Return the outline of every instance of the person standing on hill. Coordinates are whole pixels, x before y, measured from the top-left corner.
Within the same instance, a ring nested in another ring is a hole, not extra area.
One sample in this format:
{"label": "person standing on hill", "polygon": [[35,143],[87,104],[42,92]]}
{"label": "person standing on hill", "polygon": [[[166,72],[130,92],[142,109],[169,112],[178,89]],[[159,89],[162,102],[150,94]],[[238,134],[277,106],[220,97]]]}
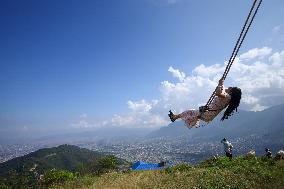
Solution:
{"label": "person standing on hill", "polygon": [[225,138],[221,140],[222,145],[223,143],[225,154],[226,152],[226,156],[229,157],[230,160],[232,160],[232,149],[233,147],[231,143]]}
{"label": "person standing on hill", "polygon": [[270,149],[266,148],[265,150],[266,154],[267,159],[268,158],[272,158],[272,153]]}

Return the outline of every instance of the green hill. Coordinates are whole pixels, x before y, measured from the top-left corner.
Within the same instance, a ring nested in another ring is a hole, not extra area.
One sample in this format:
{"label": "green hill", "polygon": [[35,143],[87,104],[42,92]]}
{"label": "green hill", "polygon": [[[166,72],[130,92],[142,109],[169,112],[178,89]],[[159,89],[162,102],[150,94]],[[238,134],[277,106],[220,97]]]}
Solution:
{"label": "green hill", "polygon": [[19,173],[30,169],[37,165],[37,170],[42,171],[54,168],[68,170],[73,172],[80,163],[84,163],[91,159],[99,158],[100,157],[105,156],[105,154],[96,152],[86,149],[80,148],[76,146],[70,145],[61,145],[57,147],[41,149],[37,151],[31,153],[24,156],[18,157],[8,161],[0,164],[0,176],[4,175],[8,172],[13,170]]}
{"label": "green hill", "polygon": [[[109,155],[105,153],[97,152],[71,145],[61,145],[57,147],[41,149],[37,151],[31,153],[24,156],[15,158],[8,161],[0,164],[0,188],[4,186],[4,184],[13,188],[24,188],[27,186],[34,186],[34,183],[37,183],[37,179],[41,174],[45,174],[51,170],[63,170],[72,173],[83,171],[90,165],[96,165],[94,162],[108,156]],[[117,159],[119,165],[127,163],[123,160]]]}
{"label": "green hill", "polygon": [[186,164],[181,164],[164,170],[154,171],[130,171],[126,173],[112,172],[99,177],[95,176],[80,176],[72,180],[61,183],[53,184],[50,188],[64,189],[75,188],[87,189],[96,188],[114,188],[118,189],[127,188],[133,188],[137,189],[141,188],[153,188],[157,189],[168,188],[176,189],[181,188],[206,188],[210,189],[215,188],[217,189],[222,188],[254,188],[258,189],[267,188],[283,188],[284,184],[284,160],[276,161],[271,159],[259,158],[247,160],[242,157],[238,157],[230,161],[225,157],[220,157],[218,158],[205,161],[198,165],[194,166]]}

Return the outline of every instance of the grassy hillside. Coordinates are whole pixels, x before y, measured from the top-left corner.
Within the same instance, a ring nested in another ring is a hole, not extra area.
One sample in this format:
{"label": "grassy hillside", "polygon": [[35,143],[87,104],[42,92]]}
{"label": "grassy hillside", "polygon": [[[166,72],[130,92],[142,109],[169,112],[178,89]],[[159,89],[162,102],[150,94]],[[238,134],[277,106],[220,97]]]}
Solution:
{"label": "grassy hillside", "polygon": [[61,145],[57,147],[41,149],[21,157],[18,157],[8,161],[0,164],[0,189],[5,188],[4,185],[13,188],[25,188],[30,187],[34,188],[39,186],[38,180],[41,175],[45,175],[49,174],[49,180],[50,178],[52,183],[54,179],[56,180],[58,176],[65,178],[74,178],[74,176],[80,172],[93,172],[104,171],[104,166],[109,167],[113,166],[108,164],[114,161],[119,165],[123,165],[127,163],[124,160],[115,158],[116,159],[112,159],[105,153],[97,152],[71,145]]}
{"label": "grassy hillside", "polygon": [[106,155],[105,154],[96,152],[86,149],[71,145],[61,145],[57,147],[41,149],[26,155],[12,159],[6,162],[0,164],[0,176],[4,175],[8,172],[14,171],[19,172],[27,171],[36,165],[37,165],[37,170],[41,172],[42,171],[54,168],[62,169],[71,171],[76,170],[77,166],[90,160],[90,159],[94,159],[99,158]]}
{"label": "grassy hillside", "polygon": [[99,177],[93,176],[79,176],[73,180],[71,180],[61,183],[54,184],[50,188],[66,189],[73,188],[89,189],[94,188],[144,188],[211,188],[279,188],[283,188],[284,184],[284,160],[278,161],[262,158],[246,160],[242,157],[235,158],[231,161],[224,157],[220,157],[214,160],[212,159],[195,166],[191,166],[187,164],[182,164],[159,171],[130,171],[126,173],[110,172]]}

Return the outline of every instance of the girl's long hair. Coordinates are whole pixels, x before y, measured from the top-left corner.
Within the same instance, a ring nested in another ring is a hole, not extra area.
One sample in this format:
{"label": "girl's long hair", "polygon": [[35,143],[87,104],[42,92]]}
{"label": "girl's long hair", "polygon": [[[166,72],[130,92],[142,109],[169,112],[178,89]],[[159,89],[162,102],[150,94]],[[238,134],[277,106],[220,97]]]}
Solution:
{"label": "girl's long hair", "polygon": [[232,87],[231,90],[231,98],[228,106],[224,113],[223,117],[221,118],[222,122],[224,119],[228,119],[228,117],[232,115],[234,112],[235,109],[237,111],[238,106],[239,106],[242,94],[241,89],[237,87]]}

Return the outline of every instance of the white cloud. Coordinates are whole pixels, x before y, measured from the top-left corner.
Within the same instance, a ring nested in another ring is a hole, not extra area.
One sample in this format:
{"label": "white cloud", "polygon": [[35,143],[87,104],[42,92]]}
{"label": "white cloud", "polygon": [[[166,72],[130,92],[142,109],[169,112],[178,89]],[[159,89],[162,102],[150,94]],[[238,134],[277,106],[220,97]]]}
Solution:
{"label": "white cloud", "polygon": [[252,49],[247,52],[242,54],[241,56],[240,54],[240,59],[245,60],[259,59],[263,59],[264,58],[272,52],[272,49],[267,47],[262,47],[264,48],[256,48]]}
{"label": "white cloud", "polygon": [[157,101],[147,102],[143,99],[144,100],[133,102],[135,101],[131,101],[131,100],[127,102],[128,106],[128,108],[134,111],[141,112],[149,112],[147,111],[151,110],[152,106],[156,104],[154,103],[157,103]]}
{"label": "white cloud", "polygon": [[180,81],[184,81],[184,80],[186,76],[183,72],[181,72],[177,69],[175,69],[170,66],[168,70],[171,74],[172,72],[172,76],[179,79]]}
{"label": "white cloud", "polygon": [[116,114],[112,117],[110,123],[109,121],[107,125],[114,126],[118,126],[142,128],[148,128],[155,127],[167,124],[167,121],[165,121],[164,117],[157,113],[155,109],[153,109],[153,107],[157,107],[158,101],[159,100],[153,100],[150,102],[145,101],[147,100],[142,100],[140,101],[128,101],[128,107],[130,110],[130,112],[124,115],[116,115]]}
{"label": "white cloud", "polygon": [[71,125],[76,128],[88,128],[93,127],[85,120],[80,120],[79,122],[72,124]]}
{"label": "white cloud", "polygon": [[[147,101],[145,100],[133,101],[129,100],[127,104],[130,111],[123,115],[115,115],[111,118],[100,123],[100,125],[105,126],[140,127],[158,127],[170,123],[167,114],[169,109],[175,110],[179,112],[189,109],[195,109],[199,106],[205,104],[215,88],[226,67],[227,63],[206,66],[202,64],[193,69],[193,71],[187,75],[183,72],[170,66],[168,70],[174,78],[178,78],[178,81],[162,81],[160,87],[160,96],[158,100]],[[237,86],[242,89],[243,95],[240,108],[247,110],[258,111],[284,102],[284,51],[276,52],[272,54],[272,49],[267,47],[251,49],[237,57],[233,65],[225,82],[225,86]]]}
{"label": "white cloud", "polygon": [[280,67],[284,65],[284,51],[280,52],[277,52],[272,55],[269,59],[270,62],[272,62],[272,65],[275,66],[280,66]]}
{"label": "white cloud", "polygon": [[111,122],[112,126],[127,126],[133,124],[135,120],[134,120],[132,116],[124,116],[116,115],[116,114],[111,118]]}
{"label": "white cloud", "polygon": [[71,124],[71,127],[78,128],[89,128],[94,127],[94,125],[89,123],[86,119],[87,119],[87,114],[85,113],[83,113],[79,116],[80,120],[79,121]]}
{"label": "white cloud", "polygon": [[216,64],[210,66],[206,66],[202,64],[196,67],[193,71],[194,74],[200,76],[200,77],[211,78],[212,76],[215,77],[213,76],[218,76],[218,79],[224,71],[224,66],[226,65],[224,62],[224,65]]}

